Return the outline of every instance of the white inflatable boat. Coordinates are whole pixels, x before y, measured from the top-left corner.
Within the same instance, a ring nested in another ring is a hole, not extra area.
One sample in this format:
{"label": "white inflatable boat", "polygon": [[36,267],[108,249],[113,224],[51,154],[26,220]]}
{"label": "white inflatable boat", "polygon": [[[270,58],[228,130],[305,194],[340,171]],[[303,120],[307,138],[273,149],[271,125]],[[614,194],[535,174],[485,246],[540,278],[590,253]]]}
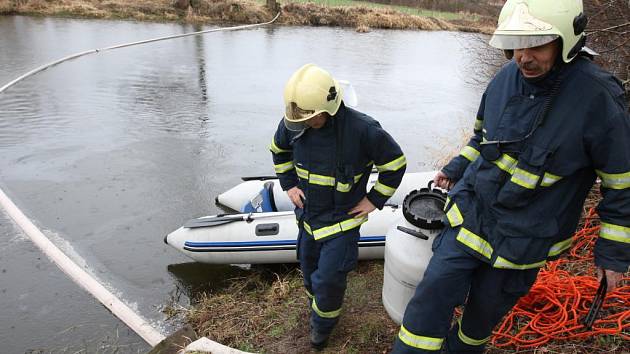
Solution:
{"label": "white inflatable boat", "polygon": [[[217,196],[215,200],[217,204],[239,211],[243,211],[245,205],[249,203],[251,199],[259,193],[266,183],[273,182],[273,190],[272,194],[274,211],[291,211],[295,208],[282,188],[275,176],[260,176],[258,177],[243,177],[243,182]],[[426,186],[429,181],[436,175],[437,171],[424,172],[405,173],[401,184],[392,197],[388,201],[389,204],[401,205],[405,196],[412,190],[419,189]],[[376,173],[372,173],[368,181],[367,188],[369,191],[376,182],[378,176]]]}
{"label": "white inflatable boat", "polygon": [[[280,186],[277,179],[261,178],[244,182],[217,197],[217,202],[242,212],[235,214],[224,214],[193,219],[165,237],[165,242],[198,262],[217,264],[253,264],[297,262],[296,249],[298,229],[292,204]],[[361,226],[361,237],[359,243],[359,259],[382,259],[384,254],[385,236],[391,224],[402,216],[400,205],[408,192],[425,186],[434,177],[435,172],[405,174],[401,185],[392,199],[392,203],[387,205],[381,210],[376,210],[369,214],[368,221]],[[376,173],[370,179],[371,184],[376,182]]]}
{"label": "white inflatable boat", "polygon": [[[240,214],[231,214],[203,217],[189,221],[185,225],[166,236],[165,242],[198,262],[217,264],[247,264],[286,263],[297,262],[296,255],[296,249],[298,229],[296,222],[295,215],[292,211]],[[359,246],[359,259],[382,259],[384,253],[385,235],[390,224],[402,216],[402,210],[395,206],[387,206],[380,210],[376,210],[370,214],[367,222],[362,225]]]}

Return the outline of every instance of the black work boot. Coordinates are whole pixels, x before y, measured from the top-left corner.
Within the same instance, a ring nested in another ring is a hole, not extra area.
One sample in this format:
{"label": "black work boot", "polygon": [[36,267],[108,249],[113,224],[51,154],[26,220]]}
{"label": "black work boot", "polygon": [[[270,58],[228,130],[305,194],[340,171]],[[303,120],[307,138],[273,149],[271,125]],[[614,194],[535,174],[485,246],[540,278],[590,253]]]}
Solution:
{"label": "black work boot", "polygon": [[323,349],[327,346],[328,342],[328,339],[330,335],[329,333],[324,334],[319,332],[313,328],[312,327],[310,333],[310,337],[311,347],[313,348],[317,351],[319,351]]}

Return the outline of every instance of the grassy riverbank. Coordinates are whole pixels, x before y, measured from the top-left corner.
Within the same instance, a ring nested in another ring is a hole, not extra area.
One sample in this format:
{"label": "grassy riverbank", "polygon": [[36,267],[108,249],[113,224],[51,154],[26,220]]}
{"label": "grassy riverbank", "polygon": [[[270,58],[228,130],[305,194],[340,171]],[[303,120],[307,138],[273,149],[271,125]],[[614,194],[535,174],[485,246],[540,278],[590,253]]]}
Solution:
{"label": "grassy riverbank", "polygon": [[[187,312],[187,320],[200,334],[227,345],[247,351],[267,353],[310,353],[307,298],[303,289],[301,275],[297,266],[257,267],[246,277],[233,280],[230,286],[213,294],[203,294],[198,305]],[[380,353],[389,348],[397,327],[388,317],[382,305],[380,294],[383,277],[383,261],[361,262],[357,270],[350,275],[344,306],[343,316],[331,340],[329,349],[324,353]]]}
{"label": "grassy riverbank", "polygon": [[[263,353],[310,353],[308,318],[309,314],[308,299],[303,289],[301,275],[297,265],[255,266],[247,276],[231,279],[226,287],[202,294],[193,308],[178,310],[188,323],[192,325],[200,336],[205,336],[222,343],[242,350]],[[341,319],[330,341],[329,346],[323,353],[388,353],[399,328],[388,316],[382,304],[383,261],[361,261],[356,271],[350,273]],[[555,340],[533,349],[518,349],[512,346],[501,348],[489,345],[487,354],[500,354],[517,353],[521,354],[560,353],[586,354],[597,353],[630,353],[630,344],[618,335],[603,335],[599,334],[584,340]],[[562,266],[574,274],[588,274],[593,261],[586,263],[570,260]],[[595,191],[586,202],[585,210],[591,209],[602,198]],[[526,323],[516,323],[514,329],[522,327]],[[592,252],[584,248],[585,253]]]}
{"label": "grassy riverbank", "polygon": [[[37,16],[51,16],[108,19],[125,19],[161,22],[168,21],[201,24],[245,24],[265,22],[273,18],[276,13],[265,6],[264,0],[193,0],[188,8],[182,9],[175,7],[172,0],[141,0],[137,1],[121,0],[59,0],[55,1],[37,0],[0,0],[0,14],[11,14]],[[479,32],[489,32],[494,24],[494,20],[488,17],[469,13],[425,10],[411,7],[383,5],[369,2],[342,0],[295,1],[285,0],[279,2],[282,14],[276,23],[287,25],[337,26],[355,28],[361,31],[365,31],[371,28],[388,29],[453,30]]]}
{"label": "grassy riverbank", "polygon": [[[241,350],[260,353],[311,353],[309,338],[307,297],[304,293],[300,274],[298,268],[290,267],[280,270],[260,267],[244,278],[234,279],[229,287],[212,294],[204,294],[197,305],[187,311],[186,318],[200,336],[204,336]],[[383,276],[383,261],[367,261],[359,263],[359,268],[350,275],[341,319],[331,339],[328,348],[322,352],[327,354],[340,353],[388,353],[399,328],[389,317],[383,307],[381,296]],[[521,354],[556,353],[590,354],[597,353],[630,353],[630,344],[618,336],[600,336],[584,341],[562,341],[552,342],[535,349],[500,348],[489,346],[487,354],[505,354],[517,352]]]}

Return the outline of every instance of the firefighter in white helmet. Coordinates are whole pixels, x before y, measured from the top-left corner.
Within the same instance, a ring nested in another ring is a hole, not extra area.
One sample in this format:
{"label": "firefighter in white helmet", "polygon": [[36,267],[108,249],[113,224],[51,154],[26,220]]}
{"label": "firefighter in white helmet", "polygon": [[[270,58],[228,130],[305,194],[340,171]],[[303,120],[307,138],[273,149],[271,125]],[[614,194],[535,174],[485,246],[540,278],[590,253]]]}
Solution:
{"label": "firefighter in white helmet", "polygon": [[[601,220],[601,228],[594,252],[599,278],[606,277],[608,291],[613,290],[630,264],[630,120],[622,86],[619,80],[593,63],[584,50],[586,17],[580,0],[508,0],[501,11],[498,26],[490,41],[491,46],[504,50],[511,61],[496,74],[483,94],[470,141],[435,177],[434,184],[450,190],[446,209],[448,224],[433,244],[434,254],[423,277],[406,309],[402,325],[394,345],[393,353],[481,353],[491,337],[493,328],[534,283],[539,269],[569,249],[587,194],[599,175],[603,197],[597,209]],[[464,304],[464,312],[458,323],[451,327],[454,307]]]}
{"label": "firefighter in white helmet", "polygon": [[[310,325],[311,331],[311,345],[318,350],[324,347],[340,315],[348,272],[355,268],[357,262],[360,225],[367,221],[368,214],[376,208],[382,208],[401,182],[406,166],[406,160],[399,146],[389,134],[371,117],[345,106],[342,87],[328,72],[312,64],[307,64],[295,72],[287,82],[284,92],[285,114],[279,124],[270,146],[275,170],[281,185],[295,205],[295,211],[299,228],[297,252],[311,309]],[[366,193],[367,182],[374,165],[379,172],[376,184]]]}

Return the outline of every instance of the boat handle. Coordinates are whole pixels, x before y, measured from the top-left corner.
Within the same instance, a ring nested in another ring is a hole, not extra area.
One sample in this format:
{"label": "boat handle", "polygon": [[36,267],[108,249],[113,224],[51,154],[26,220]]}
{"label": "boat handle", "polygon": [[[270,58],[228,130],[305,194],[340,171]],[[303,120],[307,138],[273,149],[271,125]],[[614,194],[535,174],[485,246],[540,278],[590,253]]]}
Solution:
{"label": "boat handle", "polygon": [[397,229],[410,235],[421,239],[427,240],[430,238],[429,237],[418,231],[405,227],[401,226],[397,226]]}
{"label": "boat handle", "polygon": [[277,223],[267,223],[263,224],[260,224],[256,225],[255,232],[257,236],[264,236],[277,235],[279,232],[279,224]]}

